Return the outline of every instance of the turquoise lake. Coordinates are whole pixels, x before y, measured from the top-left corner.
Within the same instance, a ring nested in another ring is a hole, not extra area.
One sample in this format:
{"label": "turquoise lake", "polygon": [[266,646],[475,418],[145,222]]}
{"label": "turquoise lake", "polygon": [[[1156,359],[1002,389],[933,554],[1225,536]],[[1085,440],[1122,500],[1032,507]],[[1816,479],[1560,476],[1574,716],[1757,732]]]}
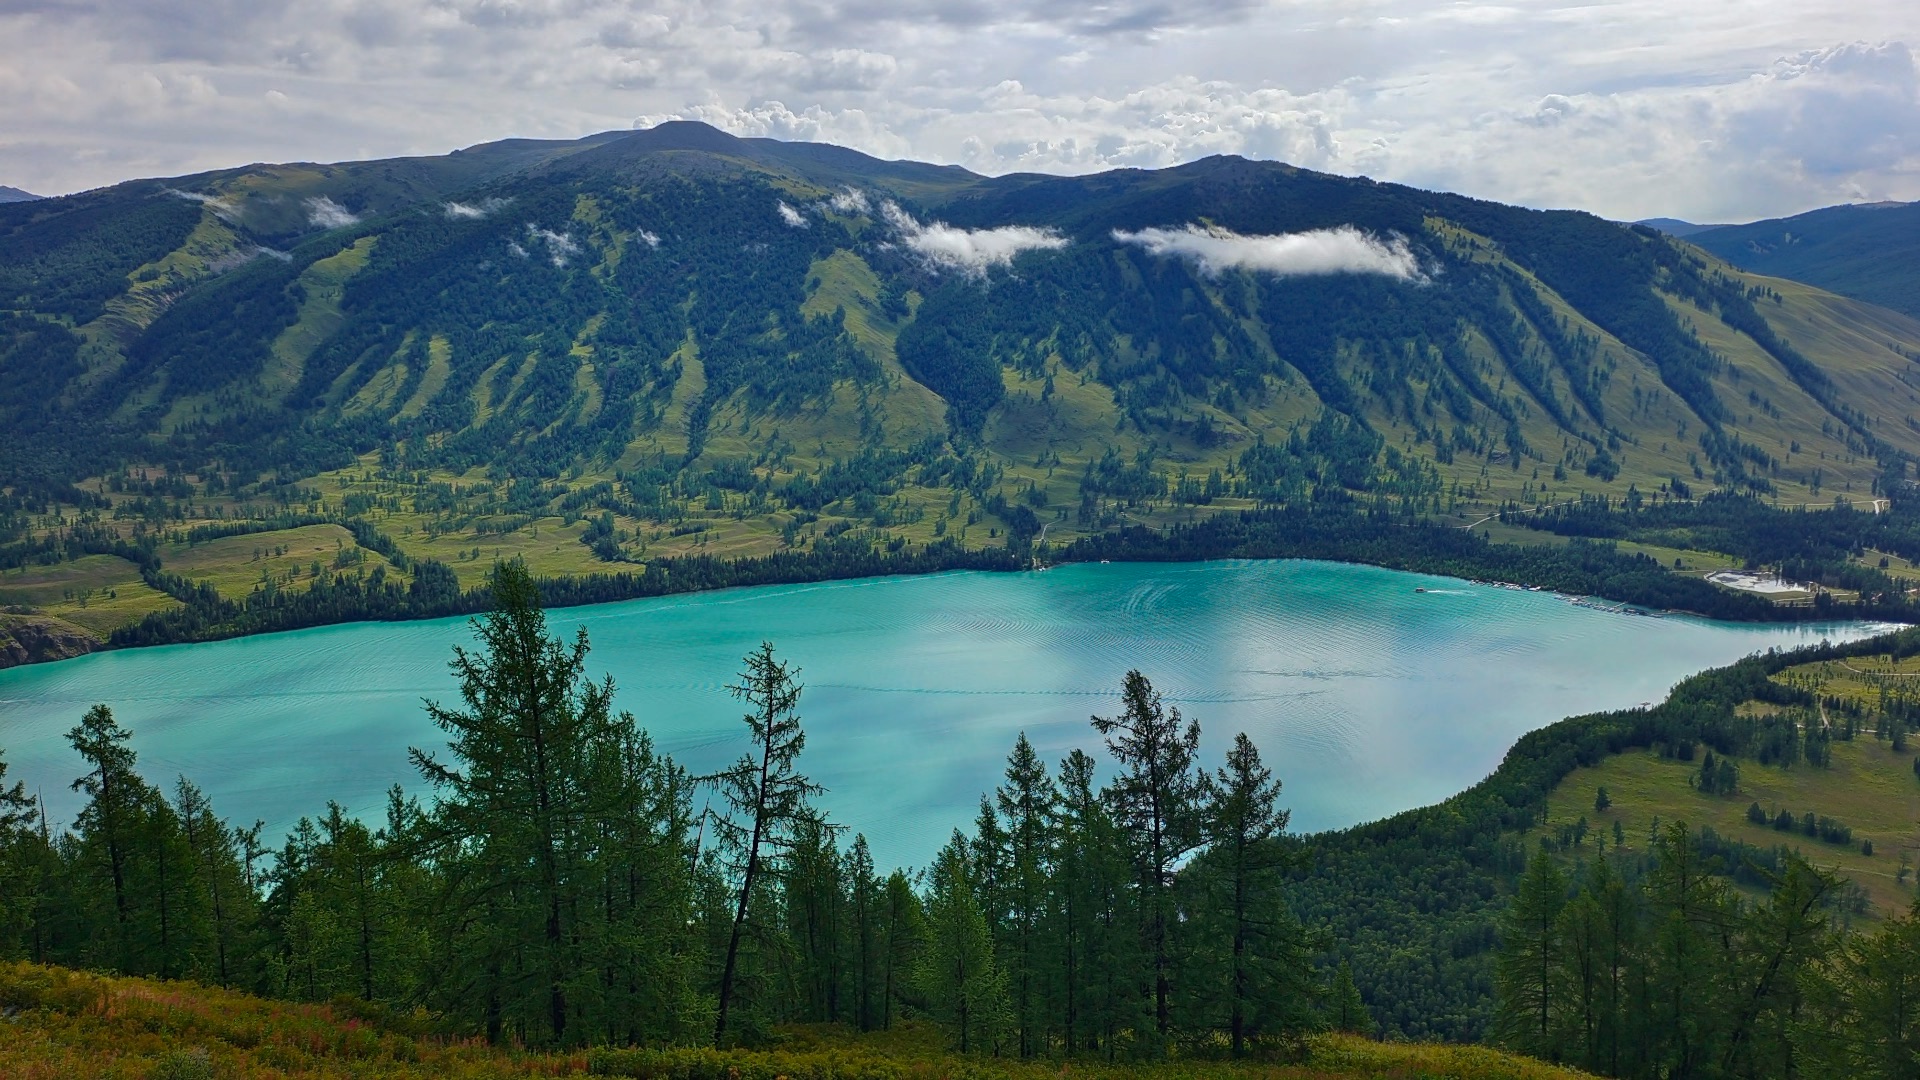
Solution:
{"label": "turquoise lake", "polygon": [[[830,790],[821,800],[834,820],[868,836],[880,864],[923,864],[954,827],[968,825],[1022,730],[1051,764],[1075,746],[1105,756],[1088,716],[1116,712],[1123,674],[1136,666],[1203,730],[1203,751],[1211,768],[1237,731],[1248,731],[1279,778],[1296,832],[1341,827],[1443,799],[1488,775],[1519,734],[1571,715],[1659,700],[1683,676],[1764,649],[1862,637],[1877,628],[1854,624],[1758,626],[1630,615],[1575,605],[1558,596],[1330,562],[1228,561],[1191,564],[1072,565],[1037,574],[960,573],[731,590],[550,611],[551,626],[564,635],[586,626],[594,647],[588,670],[615,677],[617,706],[632,711],[664,750],[695,772],[717,768],[745,749],[739,709],[725,691],[744,654],[765,638],[803,670],[804,769]],[[390,784],[425,793],[407,762],[407,747],[443,745],[420,702],[456,699],[447,664],[453,646],[471,640],[466,619],[336,626],[220,642],[103,653],[64,662],[0,671],[0,744],[14,778],[43,793],[57,821],[79,808],[67,786],[81,769],[63,737],[91,704],[105,701],[132,732],[144,775],[170,790],[177,773],[195,779],[236,824],[264,818],[273,837],[331,800],[378,817]]]}

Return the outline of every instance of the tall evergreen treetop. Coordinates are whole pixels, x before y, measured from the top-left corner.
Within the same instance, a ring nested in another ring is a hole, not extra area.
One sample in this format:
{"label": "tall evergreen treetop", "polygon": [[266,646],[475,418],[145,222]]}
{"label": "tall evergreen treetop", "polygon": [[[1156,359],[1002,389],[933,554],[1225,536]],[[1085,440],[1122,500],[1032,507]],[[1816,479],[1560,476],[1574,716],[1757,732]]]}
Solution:
{"label": "tall evergreen treetop", "polygon": [[[428,715],[449,737],[450,765],[417,748],[409,752],[424,778],[441,792],[432,831],[449,855],[451,921],[473,931],[462,936],[473,953],[458,968],[461,982],[477,978],[484,984],[467,987],[483,999],[489,1033],[497,1038],[508,1024],[535,1041],[565,1041],[570,1017],[569,984],[581,938],[573,929],[586,880],[579,872],[591,823],[618,810],[610,793],[590,784],[597,749],[619,735],[611,710],[612,680],[595,685],[583,673],[589,645],[583,628],[570,646],[548,636],[537,588],[525,565],[516,561],[496,565],[489,579],[494,609],[472,623],[482,646],[476,653],[456,646],[453,664],[464,707],[449,708],[428,702]],[[532,970],[509,974],[523,964]]]}
{"label": "tall evergreen treetop", "polygon": [[796,828],[810,815],[808,799],[824,790],[798,771],[798,760],[806,741],[797,710],[803,688],[797,679],[798,669],[776,657],[771,642],[765,642],[745,659],[745,669],[729,690],[749,706],[742,719],[749,729],[752,747],[732,767],[706,779],[716,785],[732,813],[716,818],[714,824],[738,881],[733,917],[722,968],[716,1011],[715,1042],[724,1042],[739,969],[741,943],[768,848],[785,848]]}
{"label": "tall evergreen treetop", "polygon": [[1176,867],[1183,857],[1204,842],[1209,781],[1196,762],[1200,733],[1198,722],[1184,721],[1177,707],[1168,707],[1140,670],[1128,671],[1123,688],[1124,711],[1118,716],[1090,720],[1122,769],[1106,792],[1116,819],[1129,835],[1143,893],[1144,939],[1154,963],[1155,1027],[1163,1040],[1171,1030],[1173,931],[1176,915],[1172,897]]}

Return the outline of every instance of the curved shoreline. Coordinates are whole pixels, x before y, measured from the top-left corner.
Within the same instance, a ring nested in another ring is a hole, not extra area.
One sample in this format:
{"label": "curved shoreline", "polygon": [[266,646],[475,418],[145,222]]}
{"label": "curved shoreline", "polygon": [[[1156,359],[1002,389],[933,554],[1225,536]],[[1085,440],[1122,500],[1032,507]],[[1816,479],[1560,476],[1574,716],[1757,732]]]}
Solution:
{"label": "curved shoreline", "polygon": [[[539,579],[544,605],[555,609],[660,596],[758,586],[919,575],[959,570],[1018,572],[1080,562],[1201,562],[1222,559],[1304,559],[1344,563],[1548,591],[1642,609],[1731,622],[1920,622],[1909,608],[1858,604],[1789,608],[1672,574],[1644,556],[1622,554],[1607,544],[1582,541],[1549,547],[1503,544],[1455,527],[1422,522],[1394,522],[1389,534],[1363,514],[1271,509],[1219,516],[1162,532],[1138,527],[1082,538],[1038,558],[1030,547],[966,549],[950,541],[893,553],[847,547],[726,559],[703,557],[661,559],[638,570]],[[483,612],[489,603],[484,588],[422,590],[420,578],[409,588],[348,578],[318,582],[305,591],[224,600],[153,566],[142,571],[168,588],[182,606],[115,630],[98,647],[55,655],[28,649],[0,650],[0,668],[49,663],[102,651],[218,640],[327,625],[427,620]],[[373,542],[385,548],[392,542],[375,534]]]}

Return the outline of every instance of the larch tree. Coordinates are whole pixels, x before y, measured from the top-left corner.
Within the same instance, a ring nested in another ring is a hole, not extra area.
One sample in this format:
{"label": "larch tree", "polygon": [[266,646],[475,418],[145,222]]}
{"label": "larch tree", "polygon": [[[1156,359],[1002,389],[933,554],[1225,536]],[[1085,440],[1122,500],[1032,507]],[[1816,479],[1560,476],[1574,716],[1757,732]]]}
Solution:
{"label": "larch tree", "polygon": [[1002,830],[1003,874],[997,892],[1005,910],[998,931],[1009,986],[1019,1052],[1024,1058],[1043,1052],[1047,1028],[1045,987],[1048,970],[1044,936],[1052,913],[1054,857],[1054,789],[1043,763],[1023,732],[1009,757],[1004,782],[994,795]]}
{"label": "larch tree", "polygon": [[1496,973],[1500,1006],[1494,1022],[1498,1033],[1505,1044],[1542,1058],[1551,1055],[1561,979],[1559,921],[1567,900],[1567,881],[1553,858],[1542,850],[1529,860],[1513,903],[1499,925],[1500,950]]}
{"label": "larch tree", "polygon": [[1008,1022],[1007,982],[997,963],[991,934],[978,902],[967,840],[958,831],[936,857],[928,875],[925,940],[915,973],[917,986],[931,1014],[950,1034],[954,1045],[962,1053],[996,1053]]}
{"label": "larch tree", "polygon": [[29,932],[36,927],[36,909],[46,860],[41,855],[47,846],[41,834],[38,801],[26,792],[24,783],[16,781],[9,787],[5,782],[7,763],[0,756],[0,957],[11,958],[23,952],[30,954],[45,951],[28,948]]}
{"label": "larch tree", "polygon": [[732,767],[708,778],[717,788],[732,813],[716,817],[713,823],[736,881],[733,908],[717,993],[714,1041],[724,1046],[734,996],[744,934],[772,850],[785,850],[795,829],[809,813],[808,800],[823,790],[798,771],[798,760],[806,742],[797,710],[802,691],[797,669],[776,658],[771,642],[765,642],[745,659],[745,669],[729,690],[749,706],[742,718],[750,733],[751,747]]}
{"label": "larch tree", "polygon": [[1189,953],[1197,977],[1192,996],[1200,1008],[1202,1026],[1225,1027],[1232,1057],[1244,1056],[1249,1041],[1261,1037],[1297,1038],[1314,1024],[1319,986],[1313,974],[1312,944],[1306,931],[1293,916],[1281,891],[1281,872],[1291,861],[1278,842],[1291,814],[1276,805],[1281,788],[1246,734],[1240,733],[1213,781],[1207,828],[1209,845],[1182,873],[1192,879],[1194,941]]}
{"label": "larch tree", "polygon": [[612,680],[595,684],[584,673],[589,646],[584,628],[570,645],[549,636],[537,589],[523,563],[497,564],[489,578],[493,609],[472,623],[481,647],[474,651],[456,647],[452,668],[460,686],[461,706],[426,705],[430,718],[448,735],[450,762],[416,748],[410,752],[416,766],[439,797],[432,814],[433,832],[447,870],[444,918],[455,946],[442,988],[448,1003],[479,1004],[490,1039],[499,1040],[509,1025],[531,1043],[567,1043],[573,1008],[569,993],[584,967],[577,921],[585,907],[583,861],[594,821],[617,812],[616,795],[590,783],[595,749],[618,735],[611,709]]}
{"label": "larch tree", "polygon": [[1208,779],[1196,762],[1200,733],[1197,722],[1184,721],[1177,707],[1168,707],[1141,671],[1128,671],[1123,684],[1124,711],[1116,717],[1092,717],[1092,724],[1106,739],[1107,748],[1122,769],[1105,792],[1133,850],[1141,895],[1142,938],[1151,961],[1155,1031],[1163,1042],[1171,1034],[1176,912],[1174,893],[1176,870],[1182,860],[1204,841]]}

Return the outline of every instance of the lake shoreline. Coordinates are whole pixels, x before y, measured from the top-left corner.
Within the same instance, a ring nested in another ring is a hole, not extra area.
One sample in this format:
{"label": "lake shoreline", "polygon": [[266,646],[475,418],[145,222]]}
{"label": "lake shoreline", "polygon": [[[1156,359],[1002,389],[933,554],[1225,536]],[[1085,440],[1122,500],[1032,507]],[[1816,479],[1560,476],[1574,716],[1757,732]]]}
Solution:
{"label": "lake shoreline", "polygon": [[[1477,534],[1426,522],[1377,522],[1362,513],[1281,509],[1225,515],[1161,532],[1139,526],[1081,539],[1060,548],[1033,549],[1030,545],[968,549],[951,540],[896,552],[842,545],[734,559],[696,557],[658,560],[637,570],[539,579],[543,602],[549,609],[758,586],[921,575],[958,570],[1016,573],[1079,563],[1112,562],[1171,563],[1239,559],[1328,561],[1548,591],[1643,609],[1731,622],[1920,622],[1907,605],[1832,604],[1790,608],[1668,572],[1650,559],[1586,541],[1548,548],[1495,543]],[[489,606],[484,587],[460,591],[443,564],[420,559],[412,587],[346,577],[319,582],[300,593],[254,594],[239,602],[213,597],[155,566],[142,573],[182,601],[182,606],[115,630],[96,647],[56,655],[53,650],[0,649],[0,670],[126,648],[220,640],[327,625],[416,621],[479,613]],[[369,529],[363,542],[385,551],[393,542]],[[0,615],[0,636],[11,618]]]}

